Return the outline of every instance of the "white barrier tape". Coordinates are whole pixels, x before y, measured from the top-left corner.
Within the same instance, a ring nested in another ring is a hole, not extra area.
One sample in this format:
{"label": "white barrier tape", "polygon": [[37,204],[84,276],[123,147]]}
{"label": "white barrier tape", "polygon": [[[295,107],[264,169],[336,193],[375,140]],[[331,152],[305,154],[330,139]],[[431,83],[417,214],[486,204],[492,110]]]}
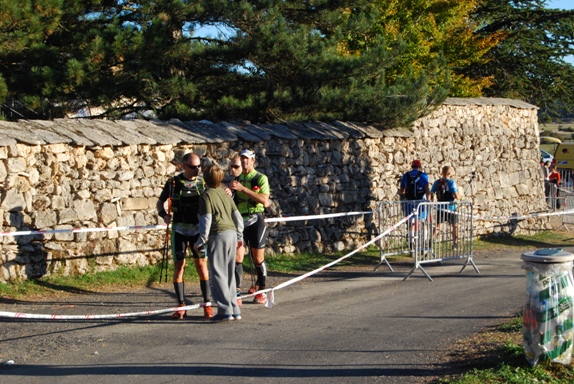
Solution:
{"label": "white barrier tape", "polygon": [[69,229],[47,230],[15,231],[17,232],[1,232],[0,237],[5,236],[12,236],[35,235],[57,234],[60,233],[77,233],[98,232],[111,231],[134,230],[159,229],[166,229],[166,225],[164,224],[162,225],[138,226],[102,227],[104,228],[77,228]]}
{"label": "white barrier tape", "polygon": [[4,317],[22,319],[32,319],[55,320],[90,320],[115,319],[132,317],[151,316],[171,312],[196,309],[202,307],[211,306],[211,303],[203,303],[182,307],[178,307],[166,309],[118,314],[90,315],[77,315],[35,314],[10,312],[0,311],[0,318]]}
{"label": "white barrier tape", "polygon": [[443,211],[462,217],[473,218],[473,220],[492,221],[498,221],[502,220],[506,221],[511,220],[520,220],[529,218],[542,217],[563,215],[574,214],[574,209],[544,213],[534,213],[525,215],[499,216],[485,216],[465,214],[461,213],[445,208],[438,208],[437,210]]}
{"label": "white barrier tape", "polygon": [[568,190],[561,188],[558,187],[557,190],[560,191],[561,191],[568,194],[573,195],[574,193],[572,190]]}
{"label": "white barrier tape", "polygon": [[494,216],[488,217],[476,216],[472,215],[474,220],[490,221],[509,220],[521,220],[529,218],[540,217],[556,216],[561,215],[574,214],[574,209],[570,209],[572,210],[559,211],[547,213],[536,213],[518,216]]}
{"label": "white barrier tape", "polygon": [[367,211],[363,212],[351,212],[339,213],[329,214],[317,215],[301,216],[289,217],[269,218],[265,219],[265,223],[274,222],[278,222],[299,221],[306,220],[323,219],[336,217],[349,216],[369,214],[372,214],[372,211]]}
{"label": "white barrier tape", "polygon": [[[69,229],[47,230],[29,230],[31,231],[0,232],[0,237],[7,236],[45,235],[48,234],[75,233],[101,232],[110,231],[139,230],[147,230],[166,229],[166,224],[159,224],[161,225],[137,226],[104,227],[102,228],[77,228]],[[363,212],[350,212],[319,215],[284,217],[265,219],[265,222],[276,222],[299,221],[321,219],[336,217],[357,215],[372,214],[371,210]]]}
{"label": "white barrier tape", "polygon": [[[74,233],[104,232],[109,231],[142,230],[156,230],[161,229],[165,230],[167,226],[164,223],[159,225],[139,226],[101,227],[103,228],[80,228],[49,230],[29,230],[31,231],[0,232],[0,237],[9,236],[20,236],[43,235],[51,234]],[[372,211],[366,211],[362,212],[351,212],[317,215],[287,217],[271,218],[264,219],[266,223],[277,222],[304,221],[309,220],[324,219],[337,217],[363,215],[372,214]],[[492,216],[488,217],[482,216],[473,216],[474,220],[493,221],[530,218],[531,217],[539,217],[559,215],[574,213],[574,210],[563,211],[543,214],[532,214],[520,216]],[[458,215],[463,216],[463,215],[456,213]]]}
{"label": "white barrier tape", "polygon": [[245,298],[257,295],[257,294],[271,292],[271,294],[267,296],[266,308],[272,308],[274,304],[275,291],[286,287],[324,270],[344,260],[370,245],[374,243],[394,230],[414,216],[414,214],[411,214],[404,218],[388,229],[374,238],[353,251],[336,260],[314,270],[280,284],[275,287],[263,290],[247,295],[240,297]]}
{"label": "white barrier tape", "polygon": [[[113,319],[142,316],[149,316],[178,311],[195,309],[200,307],[211,306],[211,303],[203,303],[182,307],[178,307],[166,309],[119,314],[91,315],[77,315],[35,314],[11,312],[0,311],[0,318],[6,317],[10,318],[27,319],[60,320],[90,320]],[[272,292],[267,297],[266,307],[271,308],[274,304],[274,291],[280,289],[284,288],[321,271],[349,257],[364,248],[372,244],[392,231],[411,218],[415,214],[411,214],[400,221],[376,237],[355,250],[340,258],[326,265],[293,279],[287,281],[273,288],[263,290],[247,295],[241,296],[241,298],[251,297],[261,293]]]}

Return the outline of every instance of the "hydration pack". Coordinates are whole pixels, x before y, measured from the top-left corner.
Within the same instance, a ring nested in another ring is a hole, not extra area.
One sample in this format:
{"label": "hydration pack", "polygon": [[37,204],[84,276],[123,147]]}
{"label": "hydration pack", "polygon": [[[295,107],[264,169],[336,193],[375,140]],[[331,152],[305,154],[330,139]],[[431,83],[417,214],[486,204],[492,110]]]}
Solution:
{"label": "hydration pack", "polygon": [[422,175],[422,171],[418,171],[417,175],[411,175],[411,172],[407,173],[408,181],[406,187],[405,196],[407,200],[421,200],[425,194],[424,187],[418,183]]}
{"label": "hydration pack", "polygon": [[187,180],[181,176],[176,176],[172,192],[172,207],[174,218],[174,222],[190,224],[199,224],[199,197],[204,189],[204,183],[203,179],[200,175],[194,181]]}
{"label": "hydration pack", "polygon": [[454,195],[452,191],[448,188],[448,183],[449,179],[442,178],[438,180],[436,191],[437,200],[440,202],[451,202],[455,200]]}

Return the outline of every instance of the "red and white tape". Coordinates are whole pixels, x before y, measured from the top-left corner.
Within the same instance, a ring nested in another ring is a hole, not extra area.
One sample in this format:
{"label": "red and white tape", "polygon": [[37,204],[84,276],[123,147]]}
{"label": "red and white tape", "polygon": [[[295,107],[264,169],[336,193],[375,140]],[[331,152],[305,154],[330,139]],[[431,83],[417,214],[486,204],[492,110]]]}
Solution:
{"label": "red and white tape", "polygon": [[270,293],[267,298],[266,307],[271,308],[275,303],[274,301],[275,291],[286,287],[324,270],[344,260],[365,248],[373,244],[394,230],[414,216],[414,214],[411,214],[404,218],[397,223],[374,238],[351,252],[338,259],[307,273],[282,283],[275,287],[258,291],[249,295],[241,296],[243,298],[254,296],[261,293]]}
{"label": "red and white tape", "polygon": [[[210,302],[203,304],[199,304],[182,307],[178,307],[166,309],[118,314],[90,315],[67,315],[45,314],[35,314],[12,312],[0,311],[0,318],[32,319],[55,320],[90,320],[113,319],[132,317],[136,317],[151,316],[171,312],[186,310],[190,310],[205,306],[211,306]],[[258,294],[270,292],[267,298],[266,307],[272,308],[275,303],[275,291],[282,289],[328,268],[344,260],[377,241],[391,232],[410,219],[415,214],[412,214],[404,218],[394,225],[368,242],[351,252],[334,261],[307,273],[282,283],[275,287],[258,291],[250,294],[241,296],[241,298],[245,298],[254,296]]]}
{"label": "red and white tape", "polygon": [[[20,231],[8,232],[10,231],[0,232],[0,237],[7,236],[20,236],[43,235],[51,234],[74,233],[102,232],[109,231],[142,230],[148,230],[167,229],[165,224],[160,225],[138,226],[101,227],[99,228],[83,228],[61,229],[50,229],[38,230]],[[349,212],[319,215],[299,216],[289,217],[269,218],[265,219],[265,222],[277,222],[300,221],[322,219],[324,219],[336,217],[372,214],[372,211],[366,211],[364,212]]]}
{"label": "red and white tape", "polygon": [[166,225],[165,224],[161,225],[137,226],[102,227],[98,228],[76,228],[68,229],[46,230],[14,231],[16,232],[1,232],[0,237],[5,236],[15,236],[38,235],[54,234],[67,233],[76,233],[99,232],[112,231],[135,230],[147,230],[162,229],[166,229]]}
{"label": "red and white tape", "polygon": [[38,314],[24,313],[0,311],[0,318],[32,319],[53,320],[91,320],[112,319],[116,319],[134,317],[151,316],[171,312],[196,309],[202,307],[211,306],[211,303],[203,303],[181,307],[177,307],[173,308],[156,310],[126,313],[95,315],[68,315],[46,314]]}

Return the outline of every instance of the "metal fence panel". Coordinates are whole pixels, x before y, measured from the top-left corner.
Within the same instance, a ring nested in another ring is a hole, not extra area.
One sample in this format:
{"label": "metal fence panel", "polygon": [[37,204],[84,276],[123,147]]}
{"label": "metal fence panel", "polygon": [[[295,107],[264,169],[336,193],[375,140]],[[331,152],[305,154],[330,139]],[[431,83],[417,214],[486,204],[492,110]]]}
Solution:
{"label": "metal fence panel", "polygon": [[[574,210],[574,195],[569,195],[565,197],[564,202],[564,209],[567,210]],[[569,230],[566,224],[574,224],[574,214],[563,214],[562,217],[562,225],[566,227],[567,230]]]}
{"label": "metal fence panel", "polygon": [[466,258],[467,260],[461,271],[465,269],[468,264],[472,264],[477,273],[479,272],[472,259],[473,224],[472,203],[468,202],[452,202],[404,201],[381,201],[378,210],[380,233],[410,214],[414,213],[413,217],[406,223],[398,228],[390,234],[380,239],[379,243],[380,251],[380,261],[375,269],[384,263],[393,271],[387,257],[402,254],[411,254],[414,258],[414,267],[405,279],[409,278],[418,268],[432,281],[432,279],[422,266],[429,263],[440,263],[445,260]]}

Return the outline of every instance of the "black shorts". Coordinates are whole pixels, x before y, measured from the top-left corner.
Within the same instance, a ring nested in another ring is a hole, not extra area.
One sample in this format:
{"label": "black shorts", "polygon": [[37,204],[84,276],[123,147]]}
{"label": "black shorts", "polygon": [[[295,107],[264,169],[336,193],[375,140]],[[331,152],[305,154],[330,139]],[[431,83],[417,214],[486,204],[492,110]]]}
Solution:
{"label": "black shorts", "polygon": [[454,211],[442,208],[438,208],[437,210],[436,219],[436,224],[440,224],[444,222],[449,222],[447,223],[455,225],[458,221],[458,215]]}
{"label": "black shorts", "polygon": [[175,261],[180,261],[184,260],[187,254],[188,250],[190,250],[192,254],[193,258],[206,258],[204,251],[199,254],[194,251],[193,246],[199,238],[199,234],[191,236],[184,235],[173,230],[172,231],[171,235],[172,253],[173,257]]}
{"label": "black shorts", "polygon": [[257,220],[250,225],[245,227],[243,232],[244,242],[247,245],[251,248],[258,249],[264,249],[266,244],[267,228],[264,221],[264,217],[262,213],[256,213]]}

